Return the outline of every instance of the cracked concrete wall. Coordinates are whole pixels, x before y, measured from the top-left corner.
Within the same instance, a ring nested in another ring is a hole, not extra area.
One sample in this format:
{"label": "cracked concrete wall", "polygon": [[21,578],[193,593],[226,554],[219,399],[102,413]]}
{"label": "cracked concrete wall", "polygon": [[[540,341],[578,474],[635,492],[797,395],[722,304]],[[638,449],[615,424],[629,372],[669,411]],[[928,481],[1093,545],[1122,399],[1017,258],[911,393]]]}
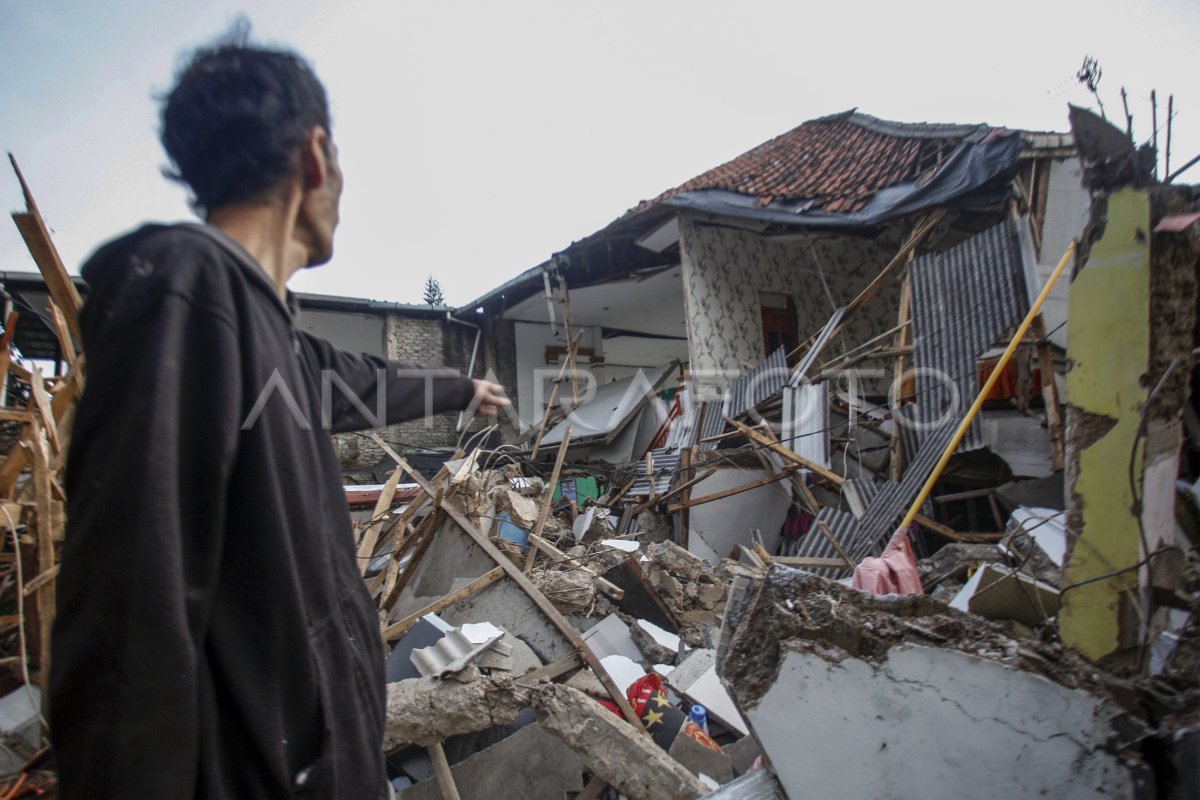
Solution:
{"label": "cracked concrete wall", "polygon": [[[1092,581],[1064,593],[1060,621],[1062,639],[1094,661],[1110,657],[1134,643],[1136,624],[1122,623],[1128,601],[1122,596],[1138,590],[1138,572],[1131,570],[1103,580],[1099,577],[1137,564],[1140,554],[1136,523],[1131,511],[1135,501],[1129,478],[1130,460],[1139,425],[1140,411],[1149,391],[1144,381],[1150,359],[1150,211],[1148,194],[1129,188],[1098,202],[1093,214],[1104,216],[1103,232],[1090,248],[1086,263],[1072,279],[1069,297],[1070,329],[1067,354],[1072,366],[1067,375],[1067,471],[1068,527],[1072,535],[1063,571],[1064,587]],[[1136,475],[1143,473],[1140,452],[1133,466]]]}
{"label": "cracked concrete wall", "polygon": [[808,797],[982,797],[1131,798],[1145,785],[1147,774],[1131,769],[1108,750],[1118,712],[1113,705],[1091,695],[1062,687],[1043,678],[955,651],[907,644],[890,650],[881,665],[850,657],[839,660],[809,652],[786,652],[777,679],[754,709],[743,710],[789,798]]}

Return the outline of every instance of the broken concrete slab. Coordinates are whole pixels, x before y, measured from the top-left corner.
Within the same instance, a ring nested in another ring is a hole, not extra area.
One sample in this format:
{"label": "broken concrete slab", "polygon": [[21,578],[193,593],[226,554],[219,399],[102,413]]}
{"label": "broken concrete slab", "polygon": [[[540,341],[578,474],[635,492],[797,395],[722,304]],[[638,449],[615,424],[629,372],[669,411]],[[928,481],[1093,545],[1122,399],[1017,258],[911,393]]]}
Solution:
{"label": "broken concrete slab", "polygon": [[387,710],[383,748],[386,753],[412,743],[424,747],[441,741],[452,735],[481,731],[490,727],[509,724],[516,720],[523,703],[511,678],[507,676],[491,676],[466,684],[442,681],[430,676],[387,684]]}
{"label": "broken concrete slab", "polygon": [[[531,800],[562,800],[568,792],[582,791],[581,764],[577,755],[558,738],[545,732],[538,724],[525,727],[499,742],[452,766],[451,772],[462,800],[491,800],[518,795]],[[443,795],[435,778],[417,784],[397,793],[397,800],[442,800]]]}
{"label": "broken concrete slab", "polygon": [[583,634],[582,637],[598,658],[602,659],[606,656],[620,654],[634,661],[642,661],[645,657],[632,637],[629,627],[615,614],[610,614]]}
{"label": "broken concrete slab", "polygon": [[1059,593],[1057,589],[1005,566],[994,564],[985,564],[976,571],[958,594],[950,602],[951,607],[996,620],[1013,620],[1031,628],[1041,623],[1059,611]]}
{"label": "broken concrete slab", "polygon": [[[911,797],[976,795],[983,785],[990,796],[1129,797],[1146,787],[1147,773],[1137,747],[1147,733],[1141,705],[1128,683],[1107,675],[1063,646],[1010,637],[999,625],[953,610],[925,596],[873,597],[796,570],[774,566],[744,616],[723,667],[723,677],[789,796]],[[796,725],[796,698],[803,698],[803,714],[821,725]],[[871,770],[829,770],[830,763],[872,764]]]}
{"label": "broken concrete slab", "polygon": [[[850,657],[837,661],[815,653],[787,652],[776,681],[747,716],[789,796],[908,798],[922,796],[970,796],[986,785],[989,796],[1029,797],[1050,795],[1064,798],[1133,797],[1148,776],[1109,751],[1109,739],[1114,735],[1120,710],[1100,698],[1053,684],[1043,678],[954,651],[909,645],[891,649],[881,666]],[[795,725],[796,697],[804,697],[805,715],[822,722],[812,726]],[[871,764],[871,769],[829,770],[832,763]]]}

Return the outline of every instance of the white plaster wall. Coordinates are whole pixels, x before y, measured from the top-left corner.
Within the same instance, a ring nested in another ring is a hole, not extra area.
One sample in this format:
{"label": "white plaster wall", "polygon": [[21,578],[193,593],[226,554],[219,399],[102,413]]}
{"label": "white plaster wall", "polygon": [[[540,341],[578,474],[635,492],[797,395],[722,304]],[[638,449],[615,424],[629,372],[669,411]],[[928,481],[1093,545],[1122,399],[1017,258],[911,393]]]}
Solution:
{"label": "white plaster wall", "polygon": [[1010,798],[1051,797],[1063,800],[1134,797],[1132,773],[1106,749],[1118,711],[1114,704],[1034,675],[955,651],[908,645],[892,649],[881,667],[850,657],[836,664],[811,653],[787,652],[777,679],[753,709],[742,709],[789,798]]}
{"label": "white plaster wall", "polygon": [[[790,294],[796,306],[801,341],[821,329],[837,305],[845,305],[878,274],[894,255],[896,247],[882,247],[869,240],[828,234],[813,234],[787,240],[774,240],[749,231],[700,224],[690,216],[682,215],[680,222],[684,292],[687,309],[691,370],[707,385],[724,385],[742,370],[754,366],[764,358],[760,291]],[[896,325],[899,292],[898,281],[890,285],[848,320],[843,333],[831,344],[827,354],[839,352],[842,347],[852,347]]]}
{"label": "white plaster wall", "polygon": [[[1081,236],[1088,219],[1091,201],[1088,193],[1082,184],[1082,168],[1077,158],[1052,162],[1046,200],[1046,214],[1042,231],[1043,239],[1037,272],[1039,281],[1037,287],[1031,287],[1031,296],[1035,296],[1053,271],[1071,241]],[[1052,342],[1065,350],[1067,345],[1067,308],[1070,280],[1065,276],[1056,283],[1044,304],[1041,313]]]}
{"label": "white plaster wall", "polygon": [[[739,544],[753,548],[752,530],[761,532],[764,547],[770,552],[774,553],[780,542],[780,531],[791,502],[791,490],[789,481],[782,480],[713,502],[694,506],[689,514],[689,551],[717,565],[722,557],[728,557]],[[694,486],[690,495],[693,499],[751,483],[767,476],[766,470],[724,468]]]}
{"label": "white plaster wall", "polygon": [[[561,365],[546,363],[545,348],[551,346],[566,347],[563,325],[559,325],[556,337],[548,324],[515,322],[515,339],[517,378],[518,415],[524,425],[539,423],[546,403],[549,398],[553,379]],[[598,328],[586,328],[580,340],[579,348],[603,348]],[[564,383],[561,391],[570,391],[569,383]],[[537,382],[541,384],[540,391],[534,389]],[[580,362],[580,369],[586,368],[586,363]],[[581,390],[585,387],[580,383]]]}

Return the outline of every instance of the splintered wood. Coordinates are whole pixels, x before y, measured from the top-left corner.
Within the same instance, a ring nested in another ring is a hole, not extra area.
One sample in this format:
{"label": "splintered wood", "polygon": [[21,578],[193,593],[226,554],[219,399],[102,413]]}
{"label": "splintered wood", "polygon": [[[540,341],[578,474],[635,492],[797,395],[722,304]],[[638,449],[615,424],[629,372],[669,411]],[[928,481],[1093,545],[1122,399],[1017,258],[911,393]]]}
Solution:
{"label": "splintered wood", "polygon": [[[0,421],[10,428],[17,427],[13,444],[0,465],[0,528],[4,535],[4,549],[13,548],[11,559],[6,552],[0,567],[19,579],[13,590],[21,594],[23,614],[17,616],[15,623],[23,627],[25,647],[15,657],[29,668],[30,681],[41,684],[51,664],[50,633],[56,610],[56,580],[64,522],[61,474],[67,450],[75,400],[84,388],[84,357],[77,347],[80,337],[78,314],[83,302],[65,267],[14,156],[9,155],[26,203],[26,210],[11,215],[44,279],[50,296],[48,313],[67,374],[51,381],[45,378],[37,366],[18,361],[11,344],[20,318],[16,313],[8,315],[0,343],[0,385],[6,389],[0,408]],[[28,397],[23,405],[9,406],[10,399]]]}

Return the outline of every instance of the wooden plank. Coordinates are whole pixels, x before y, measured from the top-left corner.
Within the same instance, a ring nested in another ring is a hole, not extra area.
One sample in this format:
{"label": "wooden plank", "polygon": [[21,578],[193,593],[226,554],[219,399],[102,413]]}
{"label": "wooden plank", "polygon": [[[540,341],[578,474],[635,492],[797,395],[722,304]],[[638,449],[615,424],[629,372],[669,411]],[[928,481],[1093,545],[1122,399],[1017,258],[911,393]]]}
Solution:
{"label": "wooden plank", "polygon": [[823,520],[816,520],[816,524],[818,529],[838,554],[839,554],[842,565],[851,569],[856,569],[856,563],[838,541],[833,532]]}
{"label": "wooden plank", "polygon": [[846,565],[842,558],[817,558],[795,557],[783,557],[777,556],[770,559],[772,563],[798,568],[815,569],[820,568],[845,569]]}
{"label": "wooden plank", "polygon": [[[565,430],[549,480],[544,489],[544,497],[531,535],[540,537],[553,502],[553,496],[570,443],[573,427],[569,424]],[[523,571],[528,572],[532,569],[536,556],[536,548],[531,546],[528,551]]]}
{"label": "wooden plank", "polygon": [[27,424],[33,422],[35,416],[32,412],[25,410],[20,410],[9,407],[0,407],[0,421],[17,422]]}
{"label": "wooden plank", "polygon": [[[889,463],[890,477],[893,482],[899,483],[903,474],[903,450],[900,421],[897,411],[904,402],[904,376],[906,368],[905,354],[897,355],[894,367],[892,411],[893,423],[889,444]],[[902,285],[901,302],[897,323],[904,325],[896,334],[895,343],[898,347],[908,345],[909,322],[911,313],[911,284],[909,274],[906,270]],[[909,262],[914,258],[910,253]]]}
{"label": "wooden plank", "polygon": [[429,614],[436,614],[491,585],[503,577],[504,573],[500,567],[496,567],[488,572],[456,590],[431,603],[420,610],[383,629],[382,636],[385,641],[393,641],[400,638],[423,617]]}
{"label": "wooden plank", "polygon": [[532,669],[517,677],[516,682],[520,685],[530,686],[544,679],[552,681],[567,673],[582,667],[583,663],[578,652],[541,667]]}
{"label": "wooden plank", "polygon": [[[569,557],[555,546],[539,535],[531,533],[529,539],[532,547],[535,547],[559,562],[575,569],[581,569],[585,566],[577,560]],[[602,577],[598,575],[593,582],[598,589],[607,595],[617,600],[624,599],[624,590]]]}
{"label": "wooden plank", "polygon": [[68,329],[65,316],[51,299],[48,303],[48,308],[54,327],[60,350],[64,360],[68,366],[74,363],[77,356],[73,340]]}
{"label": "wooden plank", "polygon": [[1054,367],[1053,349],[1047,338],[1043,317],[1039,314],[1035,319],[1032,326],[1033,334],[1037,343],[1036,347],[1046,416],[1046,423],[1050,433],[1052,452],[1052,467],[1054,471],[1062,471],[1065,463],[1065,447],[1064,426]]}
{"label": "wooden plank", "polygon": [[778,481],[786,478],[798,468],[792,465],[779,472],[756,480],[749,483],[737,486],[698,498],[690,498],[686,501],[669,507],[669,512],[674,512],[746,492]]}
{"label": "wooden plank", "polygon": [[425,519],[415,533],[406,539],[397,550],[397,563],[406,551],[416,548],[403,573],[399,575],[392,590],[380,597],[380,607],[385,610],[390,609],[394,604],[415,573],[418,566],[444,521],[444,513],[440,505]]}
{"label": "wooden plank", "polygon": [[637,481],[639,476],[635,474],[617,493],[617,494],[608,501],[608,505],[611,507],[615,506],[627,493]]}
{"label": "wooden plank", "polygon": [[459,793],[454,781],[452,773],[441,742],[437,742],[426,748],[431,760],[443,800],[461,800]]}
{"label": "wooden plank", "polygon": [[[559,390],[569,364],[573,361],[569,357],[564,360],[557,377],[554,379],[550,397],[545,408],[541,422],[531,448],[530,459],[536,459],[540,446],[541,441],[554,414]],[[569,342],[569,351],[577,346],[583,334],[581,329]]]}
{"label": "wooden plank", "polygon": [[[540,590],[532,584],[527,575],[496,547],[463,512],[451,502],[442,503],[439,510],[446,514],[525,592],[553,626],[557,628],[571,646],[579,652],[585,663],[597,676],[624,717],[640,731],[649,736],[637,715],[629,704],[623,692],[618,689],[597,658],[577,631]],[[416,482],[429,494],[435,494],[430,485],[417,473],[409,469],[410,473]],[[407,463],[385,444],[384,450],[398,463]]]}
{"label": "wooden plank", "polygon": [[30,410],[40,416],[40,426],[46,436],[51,449],[51,454],[59,453],[60,449],[57,426],[50,398],[45,389],[45,383],[39,367],[35,365],[30,368],[33,379],[30,382],[31,391],[30,404]]}
{"label": "wooden plank", "polygon": [[373,511],[372,520],[365,530],[357,552],[357,556],[360,575],[364,576],[375,552],[383,522],[383,518],[391,508],[397,486],[405,471],[403,467],[397,466],[393,471],[384,485]]}
{"label": "wooden plank", "polygon": [[[41,576],[51,571],[56,563],[54,540],[51,477],[49,466],[49,456],[41,426],[35,422],[30,428],[32,435],[28,444],[32,452],[33,474],[32,483],[35,506],[36,556],[37,574]],[[48,675],[51,663],[50,640],[56,605],[56,586],[54,580],[48,580],[39,587],[33,598],[37,606],[40,648],[39,670],[43,678]]]}
{"label": "wooden plank", "polygon": [[599,777],[593,776],[581,793],[576,796],[575,800],[599,800],[609,788],[609,784]]}
{"label": "wooden plank", "polygon": [[653,496],[634,508],[633,513],[638,514],[655,504],[664,502],[675,497],[693,487],[697,484],[710,477],[718,471],[718,467],[711,467],[703,473],[681,484],[659,497],[655,498]]}
{"label": "wooden plank", "polygon": [[760,430],[750,427],[739,421],[726,417],[727,423],[732,425],[739,431],[756,443],[771,450],[797,466],[810,470],[815,474],[840,486],[845,479],[831,470],[800,456],[793,451],[762,433]]}

